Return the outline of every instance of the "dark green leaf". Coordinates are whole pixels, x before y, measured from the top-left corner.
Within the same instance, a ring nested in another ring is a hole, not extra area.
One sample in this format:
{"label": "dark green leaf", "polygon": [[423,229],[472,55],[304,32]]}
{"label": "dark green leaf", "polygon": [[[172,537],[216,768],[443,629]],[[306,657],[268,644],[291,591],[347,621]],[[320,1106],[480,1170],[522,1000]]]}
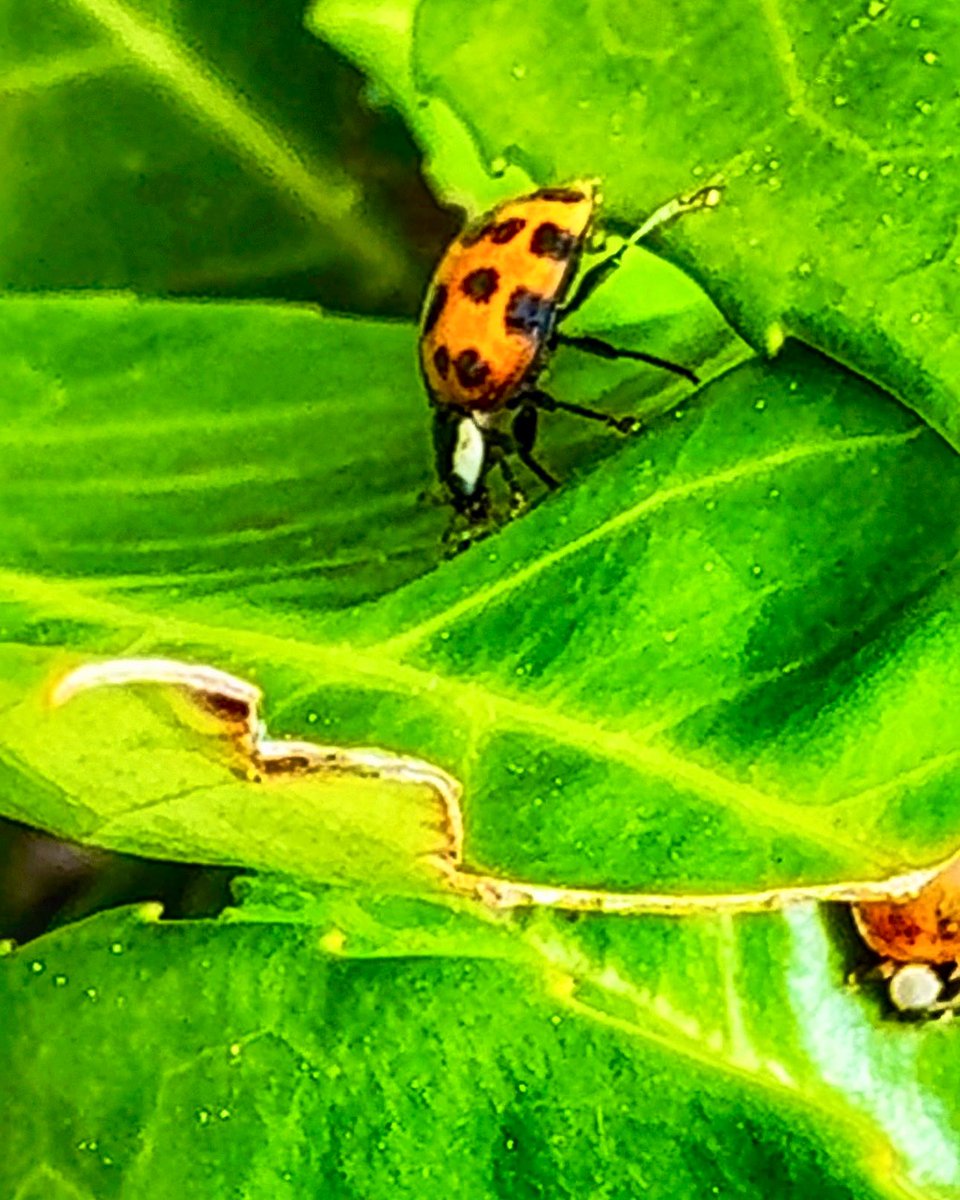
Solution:
{"label": "dark green leaf", "polygon": [[133,1196],[156,1200],[175,1195],[362,1198],[501,1197],[727,1197],[839,1200],[957,1196],[959,1175],[951,1110],[956,1057],[940,1030],[900,1028],[881,1041],[866,1000],[836,990],[837,954],[826,949],[823,929],[811,915],[738,922],[592,924],[580,934],[543,922],[518,935],[514,961],[472,958],[469,921],[461,923],[462,954],[339,962],[321,953],[315,929],[157,925],[150,914],[109,914],[44,938],[0,964],[0,1068],[18,1087],[3,1100],[8,1132],[0,1179],[9,1195]]}

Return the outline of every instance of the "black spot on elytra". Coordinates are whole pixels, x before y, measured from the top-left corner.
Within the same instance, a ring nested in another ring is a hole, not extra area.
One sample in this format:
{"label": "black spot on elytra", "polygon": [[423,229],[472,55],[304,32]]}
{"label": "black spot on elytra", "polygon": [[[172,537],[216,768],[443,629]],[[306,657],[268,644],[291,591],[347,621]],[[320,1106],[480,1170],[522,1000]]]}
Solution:
{"label": "black spot on elytra", "polygon": [[458,380],[464,389],[474,389],[480,387],[486,380],[490,372],[490,366],[481,357],[476,349],[471,348],[460,352],[454,362],[454,366]]}
{"label": "black spot on elytra", "polygon": [[514,217],[493,225],[489,231],[490,239],[494,244],[502,245],[511,241],[527,224],[524,218]]}
{"label": "black spot on elytra", "polygon": [[423,335],[429,334],[436,324],[446,304],[448,292],[447,287],[441,284],[436,287],[430,300],[423,322]]}
{"label": "black spot on elytra", "polygon": [[446,378],[449,369],[450,361],[449,353],[446,346],[442,345],[435,350],[433,357],[433,363],[436,370],[441,378]]}
{"label": "black spot on elytra", "polygon": [[534,194],[536,198],[545,200],[571,204],[584,201],[586,197],[584,193],[576,189],[568,188],[547,187],[540,189]]}
{"label": "black spot on elytra", "polygon": [[564,261],[570,257],[576,244],[575,236],[551,222],[543,222],[537,227],[532,236],[530,246],[531,252],[539,257],[546,257],[559,261]]}
{"label": "black spot on elytra", "polygon": [[496,292],[499,284],[499,273],[493,267],[481,267],[469,273],[463,280],[461,284],[461,290],[464,295],[477,304],[487,303]]}
{"label": "black spot on elytra", "polygon": [[508,330],[516,331],[540,339],[545,338],[550,328],[554,308],[553,301],[524,287],[517,287],[511,295],[506,308],[505,323]]}

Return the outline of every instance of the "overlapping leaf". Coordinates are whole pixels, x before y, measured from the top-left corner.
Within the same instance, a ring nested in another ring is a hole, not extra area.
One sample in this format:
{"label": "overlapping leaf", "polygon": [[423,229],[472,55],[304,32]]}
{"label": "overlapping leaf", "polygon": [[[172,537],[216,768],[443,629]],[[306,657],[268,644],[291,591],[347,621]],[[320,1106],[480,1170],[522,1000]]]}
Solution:
{"label": "overlapping leaf", "polygon": [[925,0],[910,5],[852,0],[827,5],[795,0],[739,0],[719,7],[704,0],[544,3],[487,0],[466,10],[454,0],[428,0],[385,8],[378,1],[363,5],[316,4],[310,26],[341,47],[393,93],[430,154],[433,177],[450,196],[488,202],[489,192],[471,162],[471,148],[516,191],[518,168],[541,184],[590,175],[602,177],[609,216],[629,228],[668,196],[718,178],[727,184],[723,206],[708,220],[688,220],[669,235],[669,253],[688,267],[755,346],[777,348],[785,335],[795,334],[886,386],[950,439],[960,444],[958,301],[960,297],[960,262],[955,199],[958,188],[956,133],[960,104],[953,78],[960,53],[960,23],[953,8]]}

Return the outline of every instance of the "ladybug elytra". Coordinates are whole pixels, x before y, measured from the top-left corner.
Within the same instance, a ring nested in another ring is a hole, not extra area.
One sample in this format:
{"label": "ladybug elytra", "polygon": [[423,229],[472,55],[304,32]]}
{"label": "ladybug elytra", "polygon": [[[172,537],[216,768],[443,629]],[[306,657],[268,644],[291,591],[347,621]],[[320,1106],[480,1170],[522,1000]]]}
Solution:
{"label": "ladybug elytra", "polygon": [[635,432],[639,422],[558,400],[536,385],[550,353],[558,346],[567,346],[606,358],[638,360],[698,382],[694,373],[685,367],[640,351],[619,349],[595,337],[563,335],[558,326],[579,308],[620,264],[626,250],[661,225],[683,213],[719,203],[720,190],[712,186],[659,207],[623,245],[585,271],[571,297],[567,299],[600,200],[594,183],[582,181],[561,187],[549,187],[503,203],[469,227],[451,244],[439,264],[427,294],[420,337],[421,369],[434,411],[434,440],[438,473],[456,508],[473,520],[486,516],[488,500],[484,479],[495,461],[516,498],[519,493],[507,456],[513,453],[549,488],[558,482],[533,456],[540,411],[562,410],[607,424],[623,433]]}
{"label": "ladybug elytra", "polygon": [[854,922],[867,945],[882,958],[878,973],[888,981],[890,998],[900,1012],[923,1016],[950,1013],[960,1008],[960,994],[957,987],[960,956],[960,858],[956,858],[927,882],[913,898],[863,901],[853,906]]}

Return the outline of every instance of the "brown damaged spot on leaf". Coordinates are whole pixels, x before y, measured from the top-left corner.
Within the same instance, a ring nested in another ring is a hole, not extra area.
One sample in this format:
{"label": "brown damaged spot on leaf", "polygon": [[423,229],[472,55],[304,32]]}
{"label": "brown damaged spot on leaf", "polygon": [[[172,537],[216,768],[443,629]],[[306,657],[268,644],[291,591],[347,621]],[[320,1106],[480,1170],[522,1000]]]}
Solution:
{"label": "brown damaged spot on leaf", "polygon": [[168,685],[187,693],[194,709],[215,717],[218,735],[229,743],[237,759],[236,770],[252,782],[317,773],[350,775],[430,788],[438,798],[442,813],[438,844],[430,859],[441,881],[458,893],[500,910],[537,907],[615,915],[656,914],[678,916],[714,912],[758,912],[779,910],[793,903],[830,901],[854,904],[856,920],[868,943],[881,953],[890,953],[866,934],[866,927],[883,921],[881,914],[903,912],[906,902],[915,900],[952,862],[878,881],[847,881],[803,887],[787,887],[754,892],[717,894],[629,893],[573,888],[497,878],[464,869],[462,784],[436,764],[376,748],[348,748],[269,738],[260,716],[261,690],[251,683],[212,666],[159,658],[142,658],[86,664],[59,680],[50,699],[57,706],[94,687],[151,683]]}
{"label": "brown damaged spot on leaf", "polygon": [[411,757],[391,754],[375,748],[347,749],[304,741],[268,738],[260,713],[262,693],[257,686],[217,668],[160,658],[114,660],[83,665],[60,680],[50,693],[53,705],[62,705],[80,693],[96,687],[141,684],[162,684],[184,691],[202,712],[215,716],[221,735],[230,743],[237,760],[235,771],[251,782],[317,773],[349,775],[428,787],[437,795],[443,814],[442,826],[433,861],[439,872],[449,874],[460,864],[463,839],[459,782],[439,767]]}

